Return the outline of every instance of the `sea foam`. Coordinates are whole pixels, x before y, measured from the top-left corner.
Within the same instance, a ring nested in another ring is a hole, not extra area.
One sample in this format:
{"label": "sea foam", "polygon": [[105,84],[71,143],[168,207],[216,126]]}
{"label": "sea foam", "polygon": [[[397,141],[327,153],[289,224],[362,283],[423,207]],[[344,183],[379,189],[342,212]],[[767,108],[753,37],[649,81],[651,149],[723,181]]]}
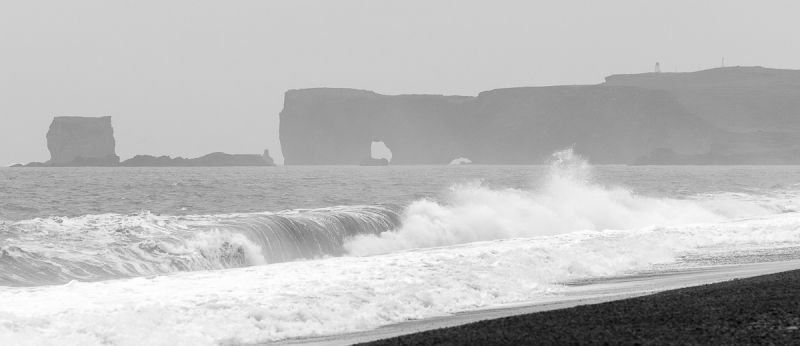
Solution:
{"label": "sea foam", "polygon": [[71,280],[91,281],[116,278],[167,274],[182,271],[211,270],[258,265],[303,259],[343,255],[342,243],[345,238],[365,232],[373,234],[397,227],[400,215],[390,206],[345,206],[307,210],[294,210],[279,212],[182,216],[156,215],[146,212],[129,215],[109,214],[86,215],[77,217],[55,217],[0,223],[0,236],[4,237],[0,247],[0,285],[24,286],[65,283]]}
{"label": "sea foam", "polygon": [[668,227],[645,227],[637,230],[580,231],[556,235],[486,241],[443,247],[406,250],[366,257],[342,257],[220,270],[178,273],[173,275],[94,282],[71,282],[64,285],[14,288],[0,286],[0,337],[5,344],[48,345],[215,345],[262,342],[288,338],[361,331],[403,321],[447,315],[460,311],[508,303],[531,302],[556,298],[566,289],[561,283],[623,275],[650,270],[665,265],[677,266],[682,256],[752,251],[800,245],[800,218],[794,212],[723,223],[706,223]]}
{"label": "sea foam", "polygon": [[453,185],[443,201],[420,200],[407,205],[400,229],[380,233],[360,235],[346,241],[345,247],[351,255],[367,255],[391,252],[404,249],[443,246],[490,240],[562,234],[577,231],[628,230],[651,226],[673,226],[704,222],[714,223],[746,217],[772,214],[782,211],[778,204],[760,203],[729,198],[719,198],[702,201],[639,196],[624,188],[603,186],[594,182],[591,164],[568,149],[553,154],[549,174],[531,190],[506,189],[494,190],[478,182]]}
{"label": "sea foam", "polygon": [[[288,262],[228,269],[206,270],[93,282],[72,281],[63,285],[28,287],[0,287],[0,338],[5,344],[50,345],[228,345],[369,330],[392,323],[445,315],[476,308],[552,299],[566,292],[566,283],[625,275],[662,268],[681,268],[685,258],[732,253],[753,253],[800,246],[800,216],[785,207],[788,201],[720,195],[681,200],[640,196],[621,188],[603,186],[593,181],[589,164],[567,151],[556,154],[549,176],[529,190],[495,189],[476,183],[454,185],[442,201],[418,200],[399,213],[380,207],[338,208],[270,214],[233,214],[176,218],[152,215],[67,218],[16,223],[9,226],[15,235],[44,240],[49,236],[65,244],[94,239],[98,245],[74,251],[43,246],[35,253],[62,259],[74,256],[82,261],[102,253],[105,244],[118,242],[121,236],[134,238],[137,248],[147,236],[158,238],[157,249],[139,253],[141,263],[176,265],[174,260],[195,258],[202,263],[222,263],[231,259],[264,256],[271,225],[303,230],[295,240],[314,239],[316,227],[326,228],[325,239],[346,240],[340,254],[348,256]],[[10,245],[3,256],[14,256],[15,247]],[[185,235],[171,242],[176,233]],[[147,256],[163,256],[151,261]]]}

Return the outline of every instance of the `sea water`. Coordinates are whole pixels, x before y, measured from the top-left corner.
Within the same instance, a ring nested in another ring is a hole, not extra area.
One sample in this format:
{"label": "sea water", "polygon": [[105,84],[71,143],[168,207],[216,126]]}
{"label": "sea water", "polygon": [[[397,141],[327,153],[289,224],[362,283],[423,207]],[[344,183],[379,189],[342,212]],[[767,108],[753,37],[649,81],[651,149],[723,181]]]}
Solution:
{"label": "sea water", "polygon": [[774,253],[800,246],[800,167],[788,166],[595,166],[568,150],[555,153],[546,166],[409,166],[363,167],[337,166],[194,168],[60,168],[0,169],[0,338],[4,344],[81,345],[183,345],[245,344],[290,338],[369,330],[388,324],[502,304],[531,302],[562,294],[566,283],[637,274],[662,268],[698,265],[686,259],[729,254]]}

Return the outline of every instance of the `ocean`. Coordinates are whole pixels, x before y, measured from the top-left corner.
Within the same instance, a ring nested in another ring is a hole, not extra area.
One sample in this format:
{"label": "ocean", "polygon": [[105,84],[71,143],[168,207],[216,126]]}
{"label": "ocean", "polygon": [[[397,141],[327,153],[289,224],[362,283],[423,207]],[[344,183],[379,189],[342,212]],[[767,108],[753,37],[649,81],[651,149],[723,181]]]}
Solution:
{"label": "ocean", "polygon": [[539,301],[562,295],[570,284],[661,271],[779,259],[800,246],[800,166],[639,166],[595,165],[567,150],[555,153],[546,164],[527,166],[308,166],[184,168],[0,168],[0,338],[4,345],[235,345],[369,330],[393,323],[452,314],[472,309]]}

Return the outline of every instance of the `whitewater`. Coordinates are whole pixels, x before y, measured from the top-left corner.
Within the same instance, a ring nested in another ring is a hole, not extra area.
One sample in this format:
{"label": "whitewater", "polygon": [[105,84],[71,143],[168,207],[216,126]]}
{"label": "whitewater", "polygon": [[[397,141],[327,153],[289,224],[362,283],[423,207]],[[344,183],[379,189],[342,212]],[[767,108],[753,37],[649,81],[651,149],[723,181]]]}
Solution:
{"label": "whitewater", "polygon": [[481,308],[546,301],[565,296],[576,283],[693,268],[785,259],[800,246],[800,217],[797,213],[800,177],[796,167],[656,167],[594,166],[568,149],[554,154],[547,165],[531,167],[334,167],[210,170],[206,169],[54,170],[0,170],[0,338],[4,345],[218,345],[251,344],[295,338],[365,331],[400,322],[443,316]]}

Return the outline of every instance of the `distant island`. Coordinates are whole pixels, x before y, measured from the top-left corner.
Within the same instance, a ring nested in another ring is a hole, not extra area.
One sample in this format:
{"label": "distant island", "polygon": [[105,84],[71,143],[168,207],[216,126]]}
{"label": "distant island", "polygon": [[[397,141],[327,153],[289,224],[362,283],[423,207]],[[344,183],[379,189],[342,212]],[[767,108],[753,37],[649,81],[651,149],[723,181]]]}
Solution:
{"label": "distant island", "polygon": [[115,154],[115,142],[110,116],[96,118],[90,117],[54,117],[47,134],[47,145],[52,158],[46,162],[32,162],[25,165],[17,164],[10,167],[165,167],[209,167],[232,166],[276,166],[266,149],[262,155],[254,154],[228,154],[220,152],[211,153],[197,158],[187,159],[180,157],[137,155],[125,161],[120,161],[120,157]]}
{"label": "distant island", "polygon": [[407,95],[383,95],[364,90],[328,88],[292,90],[285,93],[284,108],[280,114],[280,140],[286,165],[366,165],[372,142],[383,142],[392,152],[391,165],[445,165],[457,158],[467,158],[474,164],[541,164],[554,151],[573,146],[576,153],[588,157],[593,164],[800,164],[800,71],[749,67],[727,67],[687,73],[652,73],[608,76],[604,84],[593,85],[507,88],[482,92],[477,96]]}

